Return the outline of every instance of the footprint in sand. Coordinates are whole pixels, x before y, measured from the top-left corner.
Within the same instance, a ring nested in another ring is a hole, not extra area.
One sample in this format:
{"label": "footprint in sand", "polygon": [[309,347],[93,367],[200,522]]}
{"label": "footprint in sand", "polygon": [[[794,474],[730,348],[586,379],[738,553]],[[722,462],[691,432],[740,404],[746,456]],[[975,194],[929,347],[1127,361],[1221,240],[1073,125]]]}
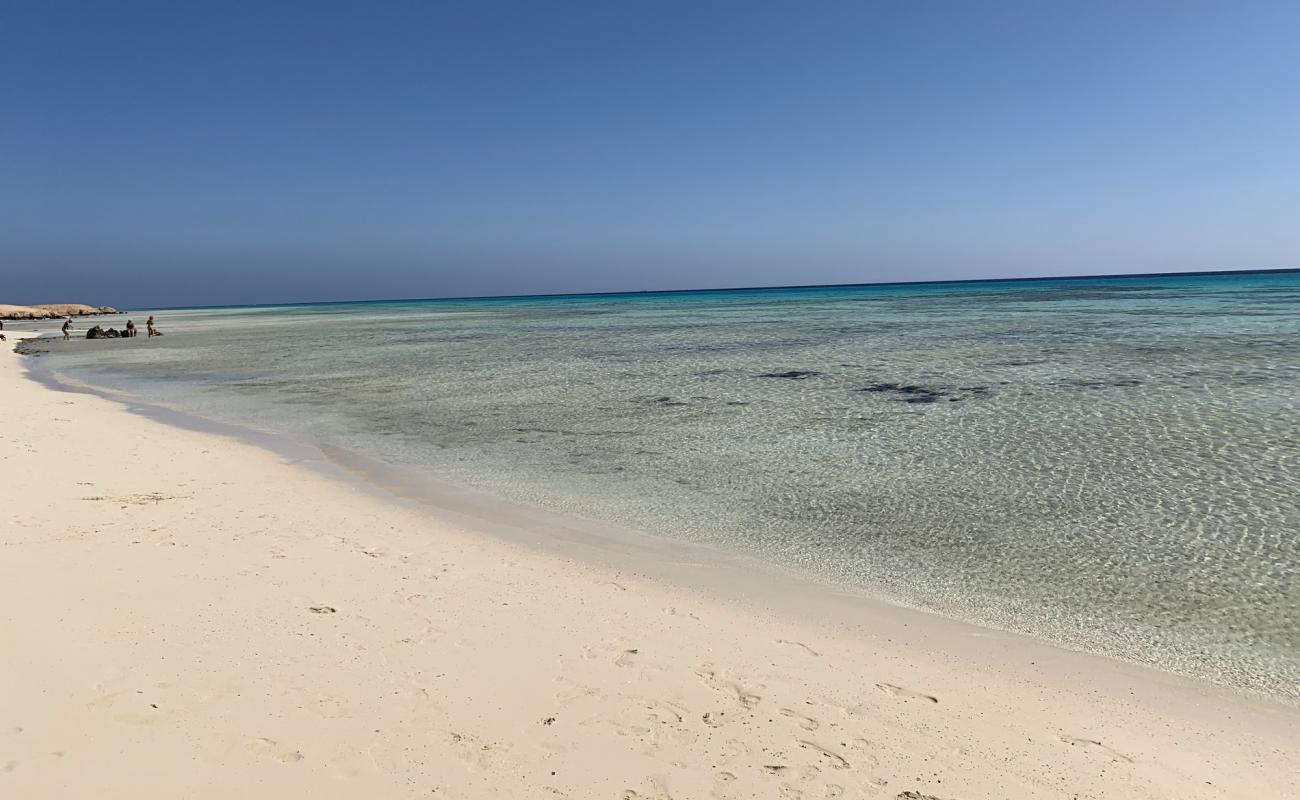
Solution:
{"label": "footprint in sand", "polygon": [[406,645],[419,645],[431,642],[436,642],[443,638],[447,632],[445,629],[431,625],[426,625],[418,632],[410,636],[404,637],[398,640],[398,643]]}
{"label": "footprint in sand", "polygon": [[659,778],[650,778],[649,782],[652,788],[652,793],[642,793],[632,789],[625,789],[620,796],[620,800],[673,800],[672,795],[668,792],[665,781]]}
{"label": "footprint in sand", "polygon": [[752,708],[762,701],[762,696],[745,688],[739,684],[732,684],[731,688],[734,692],[739,703],[746,708]]}
{"label": "footprint in sand", "polygon": [[684,720],[689,710],[683,706],[667,701],[650,701],[646,707],[649,712],[649,718],[661,724],[680,725]]}
{"label": "footprint in sand", "polygon": [[259,737],[250,741],[249,745],[254,751],[271,758],[283,764],[295,763],[303,760],[304,756],[300,751],[294,748],[282,745],[274,739]]}
{"label": "footprint in sand", "polygon": [[[876,746],[868,740],[863,738],[853,738],[841,743],[854,753],[856,762],[860,764],[865,763],[872,765],[879,765],[879,759],[874,752]],[[883,782],[875,785],[880,786],[884,786]]]}
{"label": "footprint in sand", "polygon": [[894,684],[886,683],[877,683],[876,688],[886,694],[907,699],[914,699],[926,701],[937,704],[939,702],[937,697],[905,688]]}
{"label": "footprint in sand", "polygon": [[336,613],[336,609],[332,607],[323,605],[321,606],[312,606],[308,607],[308,610],[313,613],[322,614],[331,614]]}
{"label": "footprint in sand", "polygon": [[783,639],[778,639],[775,643],[796,647],[801,649],[810,656],[819,657],[820,653],[807,645],[801,642]]}
{"label": "footprint in sand", "polygon": [[719,670],[711,665],[706,664],[696,670],[696,674],[708,685],[716,690],[731,694],[744,708],[753,708],[761,702],[762,695],[737,681],[730,680],[723,671]]}
{"label": "footprint in sand", "polygon": [[839,754],[823,746],[811,741],[805,740],[796,740],[800,746],[814,751],[830,762],[830,766],[835,769],[843,770],[852,767],[849,761]]}
{"label": "footprint in sand", "polygon": [[1105,745],[1101,742],[1096,740],[1066,735],[1060,735],[1059,737],[1062,742],[1069,745],[1090,748],[1096,748],[1106,753],[1111,756],[1112,760],[1122,761],[1128,763],[1134,763],[1134,759],[1131,757]]}
{"label": "footprint in sand", "polygon": [[807,731],[816,731],[819,727],[819,722],[815,719],[788,708],[783,708],[779,711],[783,715],[795,719],[798,723],[800,727]]}
{"label": "footprint in sand", "polygon": [[455,749],[457,757],[468,770],[475,772],[486,772],[493,771],[500,767],[502,759],[508,758],[510,747],[500,743],[483,741],[467,733],[448,731],[448,739]]}

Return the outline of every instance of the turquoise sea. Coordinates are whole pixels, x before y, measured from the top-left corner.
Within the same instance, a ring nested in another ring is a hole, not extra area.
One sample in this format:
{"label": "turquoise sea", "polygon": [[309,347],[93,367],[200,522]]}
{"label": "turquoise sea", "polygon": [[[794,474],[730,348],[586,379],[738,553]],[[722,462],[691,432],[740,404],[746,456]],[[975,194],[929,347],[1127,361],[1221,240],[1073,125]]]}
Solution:
{"label": "turquoise sea", "polygon": [[903,603],[1277,696],[1300,699],[1300,272],[328,304],[154,311],[166,336],[153,340],[51,342],[41,363],[65,375],[209,418],[325,443],[529,504],[751,554]]}

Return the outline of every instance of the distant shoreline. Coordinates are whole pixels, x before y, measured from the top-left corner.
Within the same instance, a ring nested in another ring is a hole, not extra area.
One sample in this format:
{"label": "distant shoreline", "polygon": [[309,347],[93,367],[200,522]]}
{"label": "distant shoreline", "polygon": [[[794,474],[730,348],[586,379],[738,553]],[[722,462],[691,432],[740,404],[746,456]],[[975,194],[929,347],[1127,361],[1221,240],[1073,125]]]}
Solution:
{"label": "distant shoreline", "polygon": [[24,305],[0,304],[0,320],[47,320],[73,316],[77,317],[107,315],[124,313],[110,306],[93,306],[81,304],[46,304]]}

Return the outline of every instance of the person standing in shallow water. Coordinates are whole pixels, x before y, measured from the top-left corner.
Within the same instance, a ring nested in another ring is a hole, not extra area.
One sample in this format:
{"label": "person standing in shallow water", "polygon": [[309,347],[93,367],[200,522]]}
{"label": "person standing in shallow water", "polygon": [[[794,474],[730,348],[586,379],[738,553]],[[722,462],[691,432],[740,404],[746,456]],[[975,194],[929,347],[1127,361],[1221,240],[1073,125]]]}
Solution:
{"label": "person standing in shallow water", "polygon": [[154,318],[151,314],[146,321],[147,336],[152,338],[155,334],[155,327]]}
{"label": "person standing in shallow water", "polygon": [[136,337],[136,328],[132,320],[128,320],[125,326],[126,334],[127,337]]}
{"label": "person standing in shallow water", "polygon": [[70,332],[72,328],[72,322],[70,316],[63,324],[62,329],[64,341],[68,341],[70,338]]}

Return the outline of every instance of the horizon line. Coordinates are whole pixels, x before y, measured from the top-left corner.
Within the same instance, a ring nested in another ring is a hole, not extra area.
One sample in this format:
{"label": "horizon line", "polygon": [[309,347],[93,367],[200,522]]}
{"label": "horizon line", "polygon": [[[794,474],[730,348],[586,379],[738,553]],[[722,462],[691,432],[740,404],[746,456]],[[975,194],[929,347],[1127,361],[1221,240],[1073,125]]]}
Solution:
{"label": "horizon line", "polygon": [[1134,278],[1269,274],[1300,272],[1300,267],[1287,267],[1131,273],[1100,273],[1073,275],[900,281],[717,287],[684,289],[618,290],[591,292],[568,292],[430,297],[416,297],[356,300],[341,300],[165,306],[140,306],[132,308],[161,311],[243,308],[268,308],[328,305],[405,303],[451,301],[539,299],[574,297],[610,297],[635,295],[695,294],[752,291],[779,291],[805,289],[830,289],[843,288],[966,284],[1100,279],[1107,278]]}

